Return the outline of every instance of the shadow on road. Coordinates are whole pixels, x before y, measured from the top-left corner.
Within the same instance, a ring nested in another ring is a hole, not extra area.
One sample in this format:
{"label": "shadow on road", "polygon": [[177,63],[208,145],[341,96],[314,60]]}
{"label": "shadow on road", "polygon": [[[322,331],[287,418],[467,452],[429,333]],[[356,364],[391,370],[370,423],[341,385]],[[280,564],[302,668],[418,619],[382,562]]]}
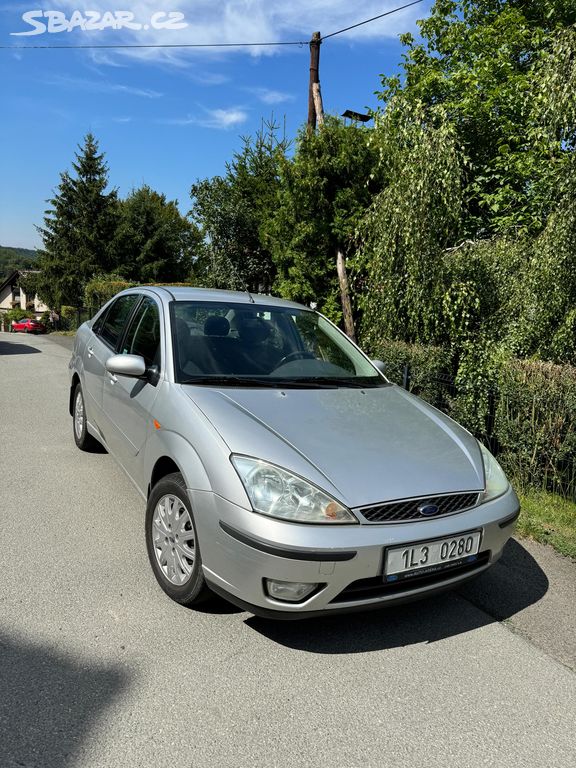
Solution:
{"label": "shadow on road", "polygon": [[0,339],[0,355],[11,355],[30,354],[41,353],[41,350],[31,346],[22,343],[2,341]]}
{"label": "shadow on road", "polygon": [[76,764],[79,750],[86,739],[93,724],[128,685],[128,678],[125,672],[110,666],[99,666],[69,657],[44,646],[27,645],[0,632],[0,725],[2,754],[0,761],[3,766],[25,766],[29,768],[64,768]]}
{"label": "shadow on road", "polygon": [[430,643],[470,631],[500,620],[506,619],[541,599],[548,591],[548,579],[533,557],[516,540],[510,540],[506,546],[501,560],[484,574],[455,592],[400,606],[377,611],[305,620],[301,622],[273,621],[252,616],[245,622],[248,626],[277,643],[294,649],[323,654],[359,653],[423,643]]}

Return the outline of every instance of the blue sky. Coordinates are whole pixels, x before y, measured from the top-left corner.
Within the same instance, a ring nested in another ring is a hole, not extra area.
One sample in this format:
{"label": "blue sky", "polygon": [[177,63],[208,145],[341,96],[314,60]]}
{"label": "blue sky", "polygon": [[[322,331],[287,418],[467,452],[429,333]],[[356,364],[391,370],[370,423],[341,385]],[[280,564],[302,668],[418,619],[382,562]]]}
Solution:
{"label": "blue sky", "polygon": [[[305,46],[228,49],[190,49],[0,50],[0,104],[4,118],[0,123],[0,244],[30,248],[42,245],[34,225],[42,223],[46,202],[59,183],[60,173],[70,167],[77,146],[87,132],[93,131],[108,162],[110,183],[122,196],[144,183],[178,201],[183,214],[189,210],[189,187],[197,179],[223,173],[226,162],[241,145],[240,136],[254,134],[264,117],[286,122],[287,135],[293,138],[307,116],[309,49]],[[143,0],[134,4],[116,0],[95,0],[84,6],[82,0],[57,0],[40,10],[34,2],[4,3],[0,24],[0,46],[215,43],[307,41],[316,30],[326,35],[401,5],[409,0],[192,0]],[[379,74],[396,72],[403,52],[397,36],[404,31],[417,32],[416,20],[427,15],[433,2],[426,0],[411,8],[325,41],[321,53],[321,84],[326,112],[340,114],[346,109],[361,111],[378,104],[374,93],[380,86]]]}

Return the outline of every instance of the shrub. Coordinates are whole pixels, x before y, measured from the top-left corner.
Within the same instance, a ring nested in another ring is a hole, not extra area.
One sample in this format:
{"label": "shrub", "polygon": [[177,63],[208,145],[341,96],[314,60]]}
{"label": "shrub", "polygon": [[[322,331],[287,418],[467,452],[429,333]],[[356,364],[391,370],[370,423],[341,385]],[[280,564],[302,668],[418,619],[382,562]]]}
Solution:
{"label": "shrub", "polygon": [[449,411],[451,416],[479,438],[492,449],[495,449],[493,434],[494,403],[498,387],[498,377],[502,362],[492,344],[478,338],[464,344],[460,351],[453,393],[450,403]]}
{"label": "shrub", "polygon": [[110,274],[112,275],[101,275],[90,280],[85,287],[84,296],[84,300],[87,307],[96,310],[120,292],[138,284],[128,281],[118,275]]}
{"label": "shrub", "polygon": [[500,446],[499,458],[509,473],[521,484],[542,487],[573,497],[576,491],[576,367],[531,361],[523,361],[512,359],[502,366],[499,377],[499,395],[494,427],[494,432]]}
{"label": "shrub", "polygon": [[61,308],[60,313],[59,330],[64,331],[72,331],[77,329],[78,325],[78,312],[77,308],[71,306],[63,305]]}
{"label": "shrub", "polygon": [[21,320],[25,318],[35,318],[35,313],[29,310],[25,310],[19,307],[15,307],[7,311],[4,316],[5,320],[5,328],[10,328],[12,321],[17,321]]}
{"label": "shrub", "polygon": [[382,360],[386,366],[386,376],[395,383],[403,385],[405,366],[409,368],[408,390],[438,407],[448,411],[448,400],[451,391],[452,371],[452,357],[449,351],[440,347],[424,346],[382,339],[365,346],[372,358]]}
{"label": "shrub", "polygon": [[535,487],[550,490],[570,498],[576,498],[576,367],[504,357],[486,346],[470,346],[460,358],[455,379],[451,375],[454,359],[446,349],[407,344],[403,342],[383,340],[369,347],[369,354],[385,361],[387,376],[396,383],[402,384],[406,364],[410,369],[409,390],[436,406],[465,426],[495,452],[506,470],[520,488]]}

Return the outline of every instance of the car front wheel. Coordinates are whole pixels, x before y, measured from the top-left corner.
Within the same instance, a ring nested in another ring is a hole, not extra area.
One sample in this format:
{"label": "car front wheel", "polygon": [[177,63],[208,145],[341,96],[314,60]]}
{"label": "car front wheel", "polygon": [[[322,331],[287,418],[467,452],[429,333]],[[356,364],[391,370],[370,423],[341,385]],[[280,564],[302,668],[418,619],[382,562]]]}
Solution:
{"label": "car front wheel", "polygon": [[200,604],[210,597],[211,593],[205,582],[202,570],[202,562],[194,519],[184,480],[180,473],[173,473],[161,479],[152,490],[147,504],[146,521],[146,542],[149,560],[158,583],[167,595],[180,604],[191,607]]}
{"label": "car front wheel", "polygon": [[75,442],[78,448],[84,451],[92,450],[99,444],[87,430],[87,423],[84,399],[82,389],[79,382],[74,390],[73,409],[73,433]]}

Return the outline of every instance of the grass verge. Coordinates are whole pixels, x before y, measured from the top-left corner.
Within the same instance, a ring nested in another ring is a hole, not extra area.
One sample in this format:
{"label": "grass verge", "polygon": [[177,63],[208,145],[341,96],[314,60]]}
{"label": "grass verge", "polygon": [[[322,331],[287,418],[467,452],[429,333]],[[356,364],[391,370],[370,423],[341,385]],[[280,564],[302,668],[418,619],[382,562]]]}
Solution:
{"label": "grass verge", "polygon": [[549,544],[561,554],[570,557],[576,561],[576,503],[554,494],[541,490],[534,490],[530,489],[518,492],[521,504],[521,514],[518,522],[517,531],[519,535],[531,538],[542,543]]}

